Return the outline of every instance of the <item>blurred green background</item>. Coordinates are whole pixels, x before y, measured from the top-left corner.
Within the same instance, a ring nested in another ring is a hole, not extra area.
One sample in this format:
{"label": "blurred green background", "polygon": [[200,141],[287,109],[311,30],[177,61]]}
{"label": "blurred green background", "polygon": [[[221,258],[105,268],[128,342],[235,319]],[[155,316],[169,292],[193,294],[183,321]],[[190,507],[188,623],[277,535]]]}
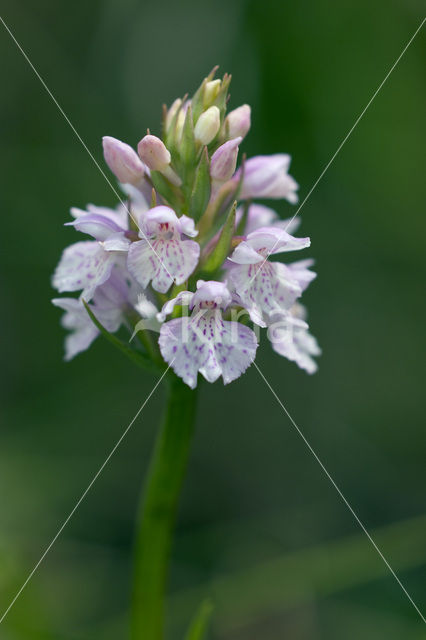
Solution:
{"label": "blurred green background", "polygon": [[[310,235],[319,277],[306,295],[312,329],[323,349],[319,373],[310,378],[264,344],[259,353],[258,364],[422,610],[426,611],[426,436],[424,427],[425,279],[425,30],[418,36],[301,212],[303,235]],[[135,145],[148,127],[158,134],[161,104],[194,89],[214,64],[232,73],[231,107],[248,101],[253,107],[253,127],[242,149],[250,155],[286,151],[293,156],[291,169],[304,197],[423,18],[424,5],[418,0],[319,2],[249,1],[180,2],[4,0],[2,15],[98,161],[102,164],[101,135],[110,134]],[[253,366],[240,380],[224,389],[220,383],[202,388],[196,438],[182,500],[171,572],[168,637],[179,640],[195,607],[206,594],[217,603],[209,637],[215,640],[419,639],[426,637],[424,624],[257,373]],[[1,615],[152,387],[155,380],[134,367],[102,340],[67,365],[62,362],[64,332],[59,325],[60,312],[51,305],[50,275],[64,247],[79,238],[64,226],[70,205],[115,204],[114,195],[4,29],[0,31],[2,271],[1,281],[0,606]],[[134,514],[164,399],[161,390],[155,394],[1,626],[0,637],[9,640],[117,640],[126,637]],[[276,204],[285,218],[295,211],[289,204]]]}

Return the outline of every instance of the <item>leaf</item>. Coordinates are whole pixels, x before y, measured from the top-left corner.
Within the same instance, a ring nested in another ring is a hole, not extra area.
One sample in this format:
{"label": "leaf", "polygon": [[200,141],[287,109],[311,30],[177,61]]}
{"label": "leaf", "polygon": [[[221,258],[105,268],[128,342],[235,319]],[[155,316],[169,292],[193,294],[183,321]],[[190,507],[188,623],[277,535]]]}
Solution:
{"label": "leaf", "polygon": [[137,365],[145,369],[153,371],[158,371],[158,366],[143,354],[131,348],[114,335],[107,331],[104,326],[100,323],[91,309],[85,300],[82,301],[90,318],[102,335],[106,339]]}
{"label": "leaf", "polygon": [[183,195],[180,189],[174,185],[158,171],[151,171],[151,180],[157,192],[175,209],[180,209],[183,203]]}
{"label": "leaf", "polygon": [[205,636],[207,629],[214,607],[213,603],[209,597],[201,603],[192,620],[188,631],[185,636],[185,640],[202,640]]}
{"label": "leaf", "polygon": [[187,199],[189,201],[193,188],[195,168],[197,163],[197,155],[199,158],[199,149],[196,145],[194,133],[194,129],[192,111],[191,105],[189,105],[187,111],[182,131],[182,135],[179,147],[180,162],[179,165],[180,173],[183,183],[182,188]]}
{"label": "leaf", "polygon": [[229,87],[231,82],[232,76],[226,73],[225,73],[222,80],[220,90],[216,98],[213,103],[215,105],[219,108],[221,115],[221,119],[222,121],[226,110],[226,107],[228,99],[228,95]]}
{"label": "leaf", "polygon": [[211,273],[219,269],[225,260],[229,253],[235,229],[235,224],[237,201],[234,201],[221,232],[218,242],[212,251],[207,257],[205,262],[201,269],[206,272]]}
{"label": "leaf", "polygon": [[191,105],[188,105],[182,132],[182,136],[180,146],[180,154],[184,165],[193,165],[195,161],[196,153],[193,118]]}
{"label": "leaf", "polygon": [[206,146],[203,150],[199,164],[196,171],[195,180],[190,202],[189,214],[196,222],[199,220],[206,209],[210,199],[211,191],[210,164],[207,148]]}
{"label": "leaf", "polygon": [[236,231],[236,235],[239,236],[243,235],[246,227],[248,216],[248,214],[249,208],[251,204],[251,200],[247,200],[244,202],[243,209],[243,215],[242,215],[237,227]]}

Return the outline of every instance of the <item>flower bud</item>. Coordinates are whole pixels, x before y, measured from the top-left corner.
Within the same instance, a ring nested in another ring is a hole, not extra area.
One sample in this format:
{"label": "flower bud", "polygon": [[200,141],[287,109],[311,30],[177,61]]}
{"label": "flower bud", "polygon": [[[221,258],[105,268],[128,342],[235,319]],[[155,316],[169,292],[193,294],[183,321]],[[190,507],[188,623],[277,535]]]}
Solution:
{"label": "flower bud", "polygon": [[144,175],[144,166],[136,153],[128,144],[124,143],[119,140],[109,136],[103,136],[103,143],[104,157],[108,166],[118,179],[122,183],[136,184],[140,182]]}
{"label": "flower bud", "polygon": [[228,114],[225,120],[225,131],[228,138],[232,139],[240,136],[244,138],[251,126],[251,109],[249,105],[245,104],[235,109]]}
{"label": "flower bud", "polygon": [[170,153],[167,149],[162,140],[155,136],[149,134],[143,137],[138,145],[138,153],[143,162],[152,170],[157,171],[163,171],[167,168],[171,161],[171,157]]}
{"label": "flower bud", "polygon": [[194,132],[196,140],[203,145],[207,145],[214,139],[218,132],[220,127],[220,112],[217,106],[211,106],[200,115],[195,126]]}
{"label": "flower bud", "polygon": [[171,155],[161,139],[148,133],[139,143],[138,146],[138,151],[139,155],[145,164],[153,171],[160,171],[170,182],[176,186],[180,186],[182,182],[179,176],[174,171],[170,165],[171,159]]}
{"label": "flower bud", "polygon": [[218,94],[221,86],[221,82],[220,78],[215,80],[212,80],[206,83],[204,90],[204,94],[203,99],[204,105],[207,109],[214,101]]}
{"label": "flower bud", "polygon": [[235,171],[239,147],[242,140],[241,136],[226,142],[215,151],[211,159],[210,174],[213,179],[224,182],[230,179],[233,175]]}

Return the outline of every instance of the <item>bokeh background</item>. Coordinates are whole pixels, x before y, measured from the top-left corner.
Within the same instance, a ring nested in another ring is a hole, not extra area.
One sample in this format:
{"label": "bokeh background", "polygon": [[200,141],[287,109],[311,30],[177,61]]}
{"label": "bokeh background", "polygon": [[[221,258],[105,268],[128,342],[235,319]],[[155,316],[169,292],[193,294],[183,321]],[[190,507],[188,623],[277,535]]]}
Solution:
{"label": "bokeh background", "polygon": [[[311,236],[319,277],[306,295],[312,329],[323,349],[319,373],[311,378],[263,345],[258,364],[422,610],[426,611],[426,440],[424,415],[425,293],[425,73],[426,34],[421,31],[302,210],[302,234]],[[289,152],[303,199],[421,21],[425,5],[416,0],[295,2],[238,0],[137,2],[133,0],[57,1],[3,0],[3,17],[98,161],[102,163],[101,136],[107,133],[135,145],[148,127],[158,133],[161,104],[194,89],[214,64],[232,73],[231,107],[248,101],[253,107],[253,127],[242,148],[248,154]],[[359,640],[415,640],[426,637],[423,623],[253,366],[240,380],[224,389],[221,383],[202,387],[196,437],[181,504],[170,582],[167,638],[180,639],[197,604],[208,594],[216,604],[209,637],[213,640]],[[152,387],[154,378],[135,368],[100,338],[89,352],[66,364],[62,362],[63,331],[59,326],[60,311],[51,305],[50,275],[64,246],[78,239],[75,231],[63,227],[70,205],[115,204],[114,195],[3,27],[0,31],[1,125],[1,278],[0,585],[0,614],[7,606]],[[164,399],[162,390],[155,394],[1,626],[0,636],[8,640],[114,640],[126,638],[134,515]],[[288,203],[276,204],[284,218],[295,212]]]}

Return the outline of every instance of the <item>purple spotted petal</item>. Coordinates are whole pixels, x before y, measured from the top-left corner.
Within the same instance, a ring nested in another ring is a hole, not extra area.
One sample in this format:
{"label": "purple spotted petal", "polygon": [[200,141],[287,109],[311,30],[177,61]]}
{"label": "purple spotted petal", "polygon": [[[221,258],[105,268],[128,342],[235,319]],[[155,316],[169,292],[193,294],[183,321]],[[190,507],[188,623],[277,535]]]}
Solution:
{"label": "purple spotted petal", "polygon": [[62,317],[61,322],[62,326],[71,332],[65,337],[65,361],[71,360],[74,356],[88,348],[99,334],[99,331],[90,319],[81,301],[71,298],[58,298],[52,300],[52,303],[66,312]]}
{"label": "purple spotted petal", "polygon": [[109,278],[114,262],[114,254],[105,251],[98,242],[94,241],[77,242],[65,249],[53,276],[52,284],[59,292],[76,291],[82,290],[81,296],[87,301],[92,298],[97,287],[104,283]]}
{"label": "purple spotted petal", "polygon": [[[284,322],[268,329],[268,336],[275,352],[296,363],[302,369],[311,374],[315,373],[318,367],[313,357],[321,355],[321,350],[315,338],[308,332],[308,325],[304,322],[293,316],[293,321]],[[295,305],[295,308],[301,307],[301,314],[305,309],[300,305]]]}
{"label": "purple spotted petal", "polygon": [[253,322],[264,328],[267,324],[269,315],[280,310],[288,310],[302,293],[301,287],[288,268],[284,264],[265,261],[258,265],[235,265],[230,268],[228,274],[229,281],[244,307],[246,308]]}
{"label": "purple spotted petal", "polygon": [[179,376],[192,388],[196,388],[198,370],[209,382],[213,382],[221,376],[226,385],[240,376],[254,360],[257,347],[257,340],[253,331],[237,322],[223,321],[220,310],[202,310],[197,308],[189,320],[185,318],[174,319],[164,324],[161,328],[159,342],[160,350],[165,361],[170,364],[174,371]]}
{"label": "purple spotted petal", "polygon": [[142,287],[146,288],[151,280],[153,288],[161,293],[165,293],[173,283],[181,284],[187,280],[197,266],[200,253],[200,247],[197,242],[189,240],[182,241],[177,237],[166,239],[158,238],[149,242],[142,239],[131,244],[128,254],[128,269]]}
{"label": "purple spotted petal", "polygon": [[314,265],[314,260],[310,259],[299,261],[287,265],[293,276],[297,281],[301,287],[302,291],[305,291],[309,284],[316,278],[317,274],[308,268]]}

